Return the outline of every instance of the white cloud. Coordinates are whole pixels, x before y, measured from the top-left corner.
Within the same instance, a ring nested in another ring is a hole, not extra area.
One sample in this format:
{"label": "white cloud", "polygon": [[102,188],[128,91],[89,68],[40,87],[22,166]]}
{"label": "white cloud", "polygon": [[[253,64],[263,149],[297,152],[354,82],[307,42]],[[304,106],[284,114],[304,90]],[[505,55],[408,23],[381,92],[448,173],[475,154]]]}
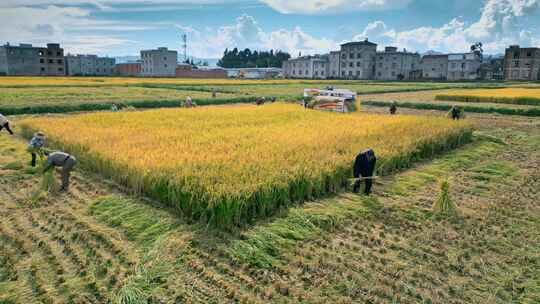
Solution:
{"label": "white cloud", "polygon": [[0,8],[0,19],[5,24],[10,25],[0,27],[0,41],[15,43],[30,43],[42,45],[52,42],[59,42],[65,47],[67,52],[76,53],[94,53],[103,54],[114,48],[119,48],[133,42],[120,36],[124,33],[131,31],[141,31],[156,28],[156,25],[150,24],[114,21],[115,20],[96,20],[91,17],[91,11],[85,8],[64,6],[26,7]]}
{"label": "white cloud", "polygon": [[234,24],[230,25],[226,25],[214,30],[209,28],[202,31],[197,30],[189,26],[177,25],[188,34],[190,42],[190,55],[206,58],[216,57],[220,57],[226,48],[231,49],[235,47],[241,49],[247,48],[264,50],[271,49],[281,50],[290,52],[293,56],[301,52],[303,54],[312,54],[329,51],[337,47],[337,43],[329,39],[323,38],[316,38],[304,32],[299,26],[291,30],[283,29],[267,32],[263,30],[252,16],[244,14],[236,19]]}
{"label": "white cloud", "polygon": [[299,1],[287,0],[259,0],[261,1],[279,12],[287,14],[329,14],[356,11],[382,10],[389,9],[398,9],[406,7],[413,0],[303,0]]}
{"label": "white cloud", "polygon": [[416,51],[437,50],[448,52],[463,52],[469,50],[470,45],[478,41],[483,42],[485,51],[491,53],[498,53],[503,52],[505,47],[511,44],[518,44],[530,46],[538,45],[540,41],[538,33],[524,30],[529,18],[539,18],[540,0],[487,0],[483,8],[479,20],[469,25],[459,18],[454,18],[449,22],[439,27],[426,26],[404,31],[398,31],[390,28],[382,21],[373,22],[367,25],[363,32],[355,36],[356,41],[368,37],[372,40]]}

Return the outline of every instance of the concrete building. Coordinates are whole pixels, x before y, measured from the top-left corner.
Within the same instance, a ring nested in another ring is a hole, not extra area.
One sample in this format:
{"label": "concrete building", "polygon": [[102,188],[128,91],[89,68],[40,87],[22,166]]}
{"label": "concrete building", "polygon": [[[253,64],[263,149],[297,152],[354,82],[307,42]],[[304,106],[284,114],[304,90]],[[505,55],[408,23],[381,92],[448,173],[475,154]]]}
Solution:
{"label": "concrete building", "polygon": [[420,55],[417,53],[410,53],[405,50],[401,52],[397,50],[397,47],[386,47],[384,52],[377,52],[376,58],[375,75],[375,80],[412,80],[418,78],[420,67]]}
{"label": "concrete building", "polygon": [[64,57],[64,51],[59,44],[50,43],[45,47],[34,47],[30,44],[21,44],[18,46],[12,46],[8,44],[0,47],[0,75],[21,76],[66,76]]}
{"label": "concrete building", "polygon": [[531,81],[540,80],[540,48],[522,48],[517,45],[513,45],[506,49],[504,61],[504,79],[514,81]]}
{"label": "concrete building", "polygon": [[481,59],[477,54],[473,53],[460,53],[456,54],[448,54],[448,65],[447,80],[451,81],[468,80],[475,80],[480,78],[479,71],[480,71]]}
{"label": "concrete building", "polygon": [[115,58],[99,57],[96,55],[69,55],[65,57],[66,67],[66,71],[67,75],[72,76],[110,76],[114,74],[115,68]]}
{"label": "concrete building", "polygon": [[341,73],[340,77],[347,79],[374,79],[375,71],[376,54],[377,44],[370,42],[367,40],[360,42],[350,42],[341,45],[340,73]]}
{"label": "concrete building", "polygon": [[178,59],[178,55],[177,51],[169,50],[165,47],[163,47],[156,50],[145,50],[141,51],[141,58],[142,62],[141,71],[141,75],[147,77],[175,77],[176,73],[177,63]]}
{"label": "concrete building", "polygon": [[485,80],[504,80],[504,58],[489,58],[484,60],[480,67],[480,79]]}
{"label": "concrete building", "polygon": [[447,76],[448,72],[448,55],[426,55],[422,57],[420,64],[422,72],[422,78],[426,79],[437,80],[445,80]]}
{"label": "concrete building", "polygon": [[333,51],[329,53],[328,60],[329,58],[327,73],[327,78],[340,78],[341,73],[340,72],[340,68],[341,52],[339,51]]}
{"label": "concrete building", "polygon": [[320,79],[326,79],[328,72],[328,55],[317,55],[313,56],[304,56],[289,60],[283,63],[283,71],[284,77],[289,78],[297,78]]}

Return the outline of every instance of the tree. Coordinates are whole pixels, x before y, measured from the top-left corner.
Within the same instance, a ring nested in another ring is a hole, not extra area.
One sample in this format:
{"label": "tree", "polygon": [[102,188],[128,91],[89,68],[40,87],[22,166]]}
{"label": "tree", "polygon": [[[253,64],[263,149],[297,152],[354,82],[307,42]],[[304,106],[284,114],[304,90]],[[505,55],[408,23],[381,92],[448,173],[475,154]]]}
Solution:
{"label": "tree", "polygon": [[482,60],[483,60],[483,44],[480,42],[476,42],[475,44],[471,45],[470,50],[475,54]]}
{"label": "tree", "polygon": [[248,48],[240,51],[236,48],[231,51],[227,49],[225,51],[222,58],[217,62],[218,66],[225,68],[253,68],[257,67],[261,68],[276,67],[281,67],[283,62],[287,60],[291,57],[288,53],[277,50],[263,51],[255,50],[253,51]]}

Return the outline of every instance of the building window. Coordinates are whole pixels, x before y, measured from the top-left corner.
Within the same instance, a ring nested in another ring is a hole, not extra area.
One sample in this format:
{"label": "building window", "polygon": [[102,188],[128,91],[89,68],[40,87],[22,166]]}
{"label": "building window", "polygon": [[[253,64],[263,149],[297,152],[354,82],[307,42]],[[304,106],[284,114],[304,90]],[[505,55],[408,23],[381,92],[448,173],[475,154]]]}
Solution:
{"label": "building window", "polygon": [[314,74],[316,76],[318,76],[318,72],[316,70]]}
{"label": "building window", "polygon": [[360,71],[356,71],[356,76],[359,77],[360,75]]}
{"label": "building window", "polygon": [[531,57],[532,55],[532,53],[531,52],[527,52],[527,57]]}
{"label": "building window", "polygon": [[342,55],[343,60],[344,59],[346,59],[346,55],[344,52]]}
{"label": "building window", "polygon": [[58,71],[61,72],[63,71],[63,68],[58,68]]}
{"label": "building window", "polygon": [[362,54],[360,53],[358,53],[357,56],[358,59],[362,58]]}
{"label": "building window", "polygon": [[354,53],[350,53],[349,57],[350,59],[354,59]]}
{"label": "building window", "polygon": [[307,69],[305,72],[305,75],[308,75],[309,73],[309,71]]}
{"label": "building window", "polygon": [[394,63],[392,63],[392,67],[394,70],[397,66],[397,65],[394,61]]}
{"label": "building window", "polygon": [[42,57],[40,60],[41,65],[42,64],[46,63],[45,62],[45,61]]}
{"label": "building window", "polygon": [[167,68],[167,64],[164,64],[164,68]]}
{"label": "building window", "polygon": [[353,74],[353,72],[351,71],[349,71],[349,76],[352,76]]}
{"label": "building window", "polygon": [[51,60],[50,58],[48,61],[49,64],[52,64],[53,62],[52,58]]}
{"label": "building window", "polygon": [[350,66],[352,68],[353,66],[353,62],[350,62],[349,64],[349,68]]}
{"label": "building window", "polygon": [[519,57],[519,52],[514,52],[513,54],[513,58],[516,59],[520,58]]}
{"label": "building window", "polygon": [[466,69],[466,63],[462,63],[461,65],[461,69]]}
{"label": "building window", "polygon": [[357,62],[357,67],[361,67],[361,62]]}
{"label": "building window", "polygon": [[41,67],[41,71],[44,72],[45,70],[45,68],[43,67]]}
{"label": "building window", "polygon": [[61,52],[57,52],[57,56],[62,56],[62,53]]}
{"label": "building window", "polygon": [[63,64],[63,60],[62,59],[58,59],[57,62],[59,64]]}
{"label": "building window", "polygon": [[346,73],[345,75],[345,71],[342,71],[341,75],[342,73],[342,77],[345,77]]}
{"label": "building window", "polygon": [[394,72],[393,70],[391,74],[394,78],[396,75],[395,70]]}

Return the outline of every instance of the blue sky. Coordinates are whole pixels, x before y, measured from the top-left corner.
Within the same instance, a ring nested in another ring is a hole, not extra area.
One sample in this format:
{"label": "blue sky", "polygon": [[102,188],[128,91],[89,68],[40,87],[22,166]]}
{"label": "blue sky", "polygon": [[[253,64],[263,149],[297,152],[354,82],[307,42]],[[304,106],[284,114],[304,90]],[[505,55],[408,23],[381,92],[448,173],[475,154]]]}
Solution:
{"label": "blue sky", "polygon": [[423,52],[430,50],[445,52],[455,52],[466,51],[471,43],[483,41],[487,53],[503,53],[506,45],[515,44],[540,47],[540,0],[456,0],[452,1],[434,0],[205,0],[1,0],[0,5],[0,18],[5,23],[0,29],[0,41],[14,44],[24,42],[43,44],[50,42],[60,42],[69,53],[89,53],[112,56],[137,55],[139,50],[164,46],[174,49],[180,49],[180,35],[187,32],[189,43],[189,55],[201,58],[215,58],[220,56],[225,48],[230,48],[281,49],[289,52],[293,55],[322,53],[338,48],[341,42],[368,38],[381,46],[392,45],[409,50]]}

